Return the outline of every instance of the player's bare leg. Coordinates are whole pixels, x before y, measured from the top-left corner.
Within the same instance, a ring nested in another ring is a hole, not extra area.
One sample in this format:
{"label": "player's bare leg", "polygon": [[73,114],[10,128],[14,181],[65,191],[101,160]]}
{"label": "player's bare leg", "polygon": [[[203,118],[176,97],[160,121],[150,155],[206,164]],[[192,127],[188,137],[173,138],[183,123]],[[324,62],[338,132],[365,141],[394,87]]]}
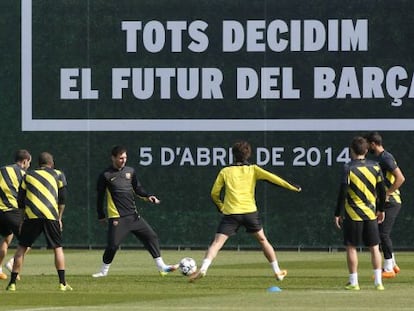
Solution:
{"label": "player's bare leg", "polygon": [[358,260],[357,251],[356,247],[355,247],[351,245],[347,245],[346,247],[347,257],[347,262],[349,274],[349,281],[345,288],[349,290],[359,290],[358,276],[357,272],[358,268]]}
{"label": "player's bare leg", "polygon": [[254,233],[253,234],[261,246],[264,254],[266,258],[271,265],[274,273],[278,281],[282,281],[287,274],[287,270],[281,270],[278,264],[277,258],[276,255],[275,250],[266,237],[263,228],[259,231]]}
{"label": "player's bare leg", "polygon": [[12,271],[10,281],[7,287],[7,290],[11,291],[15,291],[16,289],[16,282],[18,275],[21,270],[23,264],[24,258],[24,256],[27,250],[27,247],[21,246],[19,245],[14,256],[13,268]]}
{"label": "player's bare leg", "polygon": [[0,279],[7,279],[7,275],[2,271],[3,261],[5,258],[7,254],[8,250],[8,248],[13,238],[13,234],[11,234],[5,237],[4,238],[0,245]]}
{"label": "player's bare leg", "polygon": [[209,267],[216,256],[221,249],[222,248],[229,237],[225,234],[217,233],[215,236],[215,238],[209,247],[204,258],[201,266],[200,269],[189,277],[189,282],[193,282],[205,276]]}
{"label": "player's bare leg", "polygon": [[64,254],[63,249],[62,247],[58,247],[54,249],[55,262],[55,266],[58,274],[59,280],[59,290],[62,291],[69,291],[73,290],[71,286],[70,285],[66,283],[65,272],[65,258]]}
{"label": "player's bare leg", "polygon": [[381,264],[382,258],[381,253],[379,249],[379,245],[375,245],[370,247],[371,259],[372,266],[374,271],[374,285],[377,290],[384,290],[384,288],[382,282],[382,273]]}

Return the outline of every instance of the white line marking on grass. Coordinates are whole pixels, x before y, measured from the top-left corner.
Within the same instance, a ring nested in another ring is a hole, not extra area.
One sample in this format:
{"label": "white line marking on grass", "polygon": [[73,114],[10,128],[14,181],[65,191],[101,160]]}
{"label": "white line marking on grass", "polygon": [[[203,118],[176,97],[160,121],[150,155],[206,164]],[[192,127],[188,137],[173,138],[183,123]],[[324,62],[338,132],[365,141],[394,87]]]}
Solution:
{"label": "white line marking on grass", "polygon": [[[8,311],[41,311],[62,310],[78,310],[80,307],[83,310],[125,310],[125,305],[124,307],[120,306],[117,307],[113,305],[99,305],[95,306],[77,306],[55,307],[34,308],[24,309],[13,309]],[[161,311],[162,310],[190,310],[194,311],[201,310],[211,310],[211,307],[186,307],[178,306],[176,307],[157,307],[157,310]],[[155,307],[141,307],[138,306],[134,307],[128,307],[128,309],[133,310],[148,310],[153,311]],[[239,307],[220,307],[220,310],[239,310]],[[270,310],[274,308],[269,308]]]}
{"label": "white line marking on grass", "polygon": [[307,293],[323,294],[346,294],[355,293],[355,291],[348,291],[342,290],[344,291],[337,290],[339,291],[311,291]]}

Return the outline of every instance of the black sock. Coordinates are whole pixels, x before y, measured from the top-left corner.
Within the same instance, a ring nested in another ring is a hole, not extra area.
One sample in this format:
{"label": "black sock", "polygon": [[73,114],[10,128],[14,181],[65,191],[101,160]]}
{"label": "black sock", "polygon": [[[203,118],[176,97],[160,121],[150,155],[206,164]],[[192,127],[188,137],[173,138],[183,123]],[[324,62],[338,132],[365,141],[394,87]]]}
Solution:
{"label": "black sock", "polygon": [[64,285],[66,285],[65,276],[65,270],[57,270],[59,278],[59,282]]}
{"label": "black sock", "polygon": [[11,272],[11,277],[9,285],[10,284],[14,284],[16,283],[17,275],[18,277],[18,272]]}

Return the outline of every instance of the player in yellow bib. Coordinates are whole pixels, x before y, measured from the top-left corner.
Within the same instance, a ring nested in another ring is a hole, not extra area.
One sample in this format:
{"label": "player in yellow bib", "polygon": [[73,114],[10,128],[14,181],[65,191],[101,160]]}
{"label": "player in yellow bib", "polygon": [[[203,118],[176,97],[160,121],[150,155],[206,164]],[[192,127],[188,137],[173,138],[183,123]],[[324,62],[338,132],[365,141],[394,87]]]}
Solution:
{"label": "player in yellow bib", "polygon": [[54,168],[54,160],[52,155],[47,152],[42,152],[39,156],[39,168],[27,172],[24,176],[20,185],[18,195],[18,205],[20,209],[24,210],[24,220],[21,226],[20,234],[18,238],[19,242],[14,258],[14,262],[10,280],[7,290],[12,291],[16,291],[16,279],[22,268],[24,256],[27,251],[42,233],[45,237],[48,247],[54,250],[54,260],[59,280],[59,291],[72,291],[72,287],[66,283],[65,270],[65,259],[62,244],[62,233],[63,227],[62,218],[65,207],[67,182],[63,172]]}
{"label": "player in yellow bib", "polygon": [[[0,279],[7,279],[7,275],[3,272],[2,267],[3,261],[8,252],[8,248],[14,236],[18,237],[22,218],[22,212],[18,207],[17,199],[18,191],[21,181],[26,171],[30,167],[31,159],[31,154],[26,150],[23,149],[16,151],[14,159],[16,163],[0,167],[0,233],[4,238],[0,245]],[[11,272],[14,260],[12,258],[7,262],[6,267]]]}
{"label": "player in yellow bib", "polygon": [[[214,259],[229,237],[235,235],[241,226],[245,227],[246,231],[254,236],[260,244],[265,256],[272,268],[277,280],[283,280],[287,274],[287,270],[281,270],[278,263],[274,249],[268,240],[264,232],[257,209],[255,198],[255,188],[258,180],[264,180],[292,191],[301,192],[301,187],[291,183],[278,176],[263,169],[256,165],[247,162],[251,154],[251,147],[249,143],[245,141],[241,141],[233,144],[232,151],[235,162],[233,165],[223,168],[219,173],[215,181],[211,190],[211,197],[218,209],[223,215],[212,243],[208,249],[201,266],[199,270],[189,277],[190,283],[205,276],[209,267]],[[224,189],[224,200],[221,199],[221,194]]]}
{"label": "player in yellow bib", "polygon": [[377,162],[365,159],[368,149],[368,143],[364,138],[358,136],[352,140],[350,148],[352,161],[345,164],[342,176],[340,190],[338,195],[337,206],[335,212],[335,223],[338,229],[343,228],[344,243],[347,253],[347,261],[349,273],[349,283],[344,287],[348,290],[360,290],[358,279],[358,262],[357,247],[363,244],[370,249],[372,266],[374,271],[374,285],[377,290],[384,290],[382,282],[381,257],[379,246],[380,241],[378,223],[382,223],[384,219],[385,189],[381,168]]}

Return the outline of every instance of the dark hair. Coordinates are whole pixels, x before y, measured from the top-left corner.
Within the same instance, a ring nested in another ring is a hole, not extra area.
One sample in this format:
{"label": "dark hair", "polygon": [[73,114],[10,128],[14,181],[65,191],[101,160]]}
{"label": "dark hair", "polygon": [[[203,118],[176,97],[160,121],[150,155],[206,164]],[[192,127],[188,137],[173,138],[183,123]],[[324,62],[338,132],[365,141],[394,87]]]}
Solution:
{"label": "dark hair", "polygon": [[357,136],[353,138],[350,148],[353,150],[356,155],[364,155],[367,153],[368,149],[368,143],[366,139],[364,137],[360,136]]}
{"label": "dark hair", "polygon": [[114,146],[111,151],[111,155],[115,157],[125,152],[127,152],[127,148],[123,146]]}
{"label": "dark hair", "polygon": [[374,142],[377,145],[382,146],[382,139],[381,135],[377,132],[370,132],[364,136],[369,143],[370,143]]}
{"label": "dark hair", "polygon": [[239,141],[234,144],[232,148],[232,152],[234,157],[234,160],[237,162],[245,162],[250,158],[251,154],[251,148],[250,144],[246,141]]}
{"label": "dark hair", "polygon": [[48,152],[41,152],[38,158],[38,162],[39,166],[49,165],[53,165],[54,163],[53,155]]}
{"label": "dark hair", "polygon": [[14,159],[15,162],[22,162],[24,160],[29,160],[31,159],[31,155],[28,151],[24,149],[20,149],[15,152]]}

